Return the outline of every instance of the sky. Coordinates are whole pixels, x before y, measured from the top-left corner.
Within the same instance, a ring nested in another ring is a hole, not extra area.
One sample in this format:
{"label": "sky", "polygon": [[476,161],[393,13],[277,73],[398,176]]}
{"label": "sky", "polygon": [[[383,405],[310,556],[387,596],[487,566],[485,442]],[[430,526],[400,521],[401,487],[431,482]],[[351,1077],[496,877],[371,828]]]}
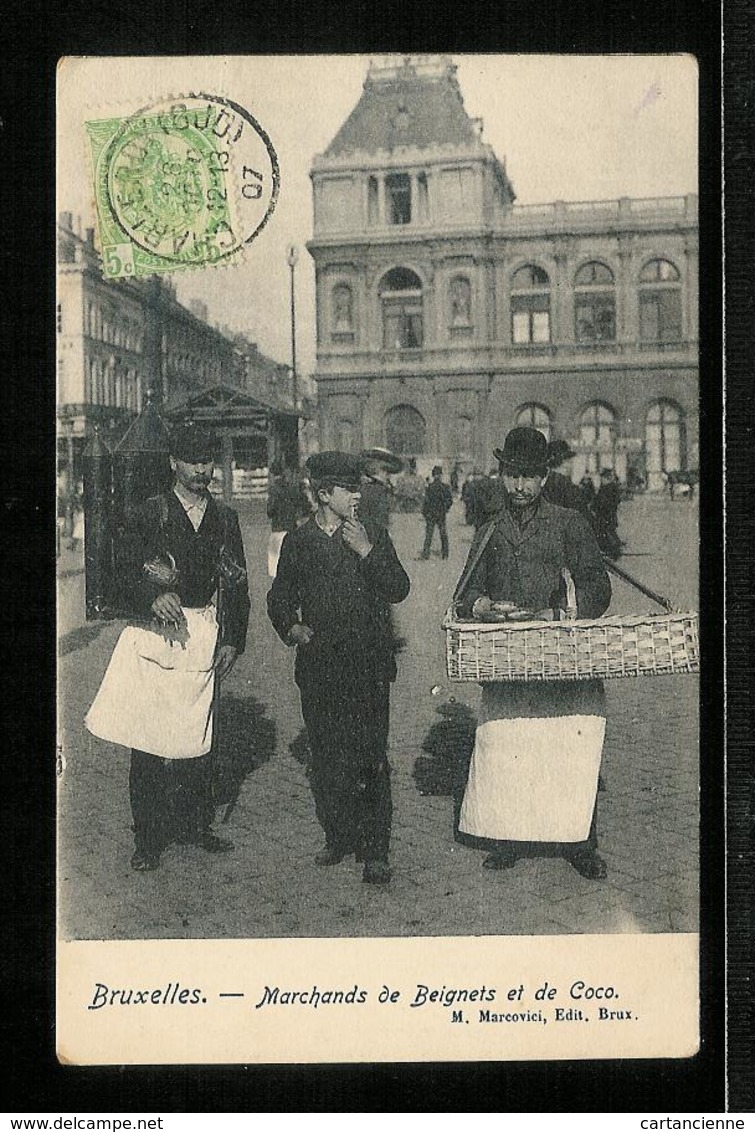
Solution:
{"label": "sky", "polygon": [[[272,358],[288,364],[291,360],[290,275],[285,249],[293,243],[301,250],[296,270],[297,368],[305,376],[315,368],[314,266],[304,246],[312,234],[311,167],[313,156],[324,151],[360,97],[370,56],[216,57],[68,58],[58,68],[58,210],[69,210],[81,218],[81,229],[96,225],[84,121],[127,114],[149,103],[198,89],[227,96],[245,107],[267,131],[278,156],[281,179],[279,199],[270,221],[234,266],[175,274],[179,300],[201,299],[207,304],[210,321],[244,333]],[[680,195],[697,191],[697,68],[691,56],[622,55],[617,56],[453,55],[466,110],[484,123],[483,138],[504,162],[520,203]]]}

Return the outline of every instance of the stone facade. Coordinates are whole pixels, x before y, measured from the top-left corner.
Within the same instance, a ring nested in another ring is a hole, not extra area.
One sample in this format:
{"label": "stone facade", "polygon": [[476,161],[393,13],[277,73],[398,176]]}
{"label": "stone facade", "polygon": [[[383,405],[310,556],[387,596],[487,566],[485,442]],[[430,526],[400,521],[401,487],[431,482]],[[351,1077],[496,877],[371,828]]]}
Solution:
{"label": "stone facade", "polygon": [[106,280],[93,230],[75,232],[72,214],[63,212],[58,224],[57,349],[57,384],[59,465],[64,469],[69,492],[82,477],[81,455],[95,426],[100,426],[108,443],[114,444],[143,407],[148,390],[167,418],[209,394],[209,405],[217,404],[217,425],[227,421],[227,409],[220,404],[236,391],[251,414],[250,398],[256,402],[266,422],[253,432],[239,424],[235,455],[245,466],[263,466],[281,455],[281,445],[291,461],[295,459],[295,440],[290,454],[289,434],[294,428],[291,369],[270,359],[244,337],[208,324],[206,306],[195,302],[190,310],[179,302],[171,278],[154,276],[141,280]]}
{"label": "stone facade", "polygon": [[435,464],[490,467],[492,449],[514,423],[530,423],[570,442],[578,453],[571,470],[574,478],[612,466],[623,481],[632,468],[653,490],[663,486],[665,472],[697,468],[697,198],[622,199],[518,206],[504,165],[482,139],[480,122],[467,117],[451,60],[419,56],[370,68],[360,101],[326,152],[313,161],[314,237],[308,246],[316,267],[320,446],[356,450],[379,443],[417,457],[421,470]]}

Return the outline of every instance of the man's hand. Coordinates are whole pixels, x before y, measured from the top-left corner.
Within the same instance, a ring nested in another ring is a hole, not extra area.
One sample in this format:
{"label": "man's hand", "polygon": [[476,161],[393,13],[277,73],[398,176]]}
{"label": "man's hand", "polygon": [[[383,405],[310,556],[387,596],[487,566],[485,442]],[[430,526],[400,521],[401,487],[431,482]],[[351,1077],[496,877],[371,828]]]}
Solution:
{"label": "man's hand", "polygon": [[216,677],[221,681],[229,674],[235,663],[238,655],[237,648],[231,645],[223,645],[218,649],[214,665]]}
{"label": "man's hand", "polygon": [[177,626],[185,624],[185,618],[181,607],[179,595],[174,592],[168,592],[159,595],[153,602],[151,608],[159,622],[173,624]]}
{"label": "man's hand", "polygon": [[347,546],[362,558],[365,558],[373,549],[364,526],[356,518],[350,518],[345,520],[342,526],[342,537]]}
{"label": "man's hand", "polygon": [[314,638],[314,631],[308,626],[304,624],[295,624],[291,629],[288,635],[288,642],[293,645],[308,644]]}

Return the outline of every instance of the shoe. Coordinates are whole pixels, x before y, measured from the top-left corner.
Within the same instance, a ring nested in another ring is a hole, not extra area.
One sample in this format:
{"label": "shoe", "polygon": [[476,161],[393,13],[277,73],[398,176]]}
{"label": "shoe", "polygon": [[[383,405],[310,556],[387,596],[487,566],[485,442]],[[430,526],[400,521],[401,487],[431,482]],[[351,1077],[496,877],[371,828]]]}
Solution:
{"label": "shoe", "polygon": [[487,855],[483,861],[483,867],[487,869],[496,871],[511,868],[515,866],[518,858],[514,852],[510,851],[494,851]]}
{"label": "shoe", "polygon": [[606,878],[607,874],[607,867],[605,861],[593,850],[588,850],[568,858],[569,862],[579,874],[588,879],[595,880],[602,880]]}
{"label": "shoe", "polygon": [[347,851],[325,846],[325,848],[316,854],[314,858],[315,863],[319,866],[333,866],[339,864],[348,855]]}
{"label": "shoe", "polygon": [[421,554],[417,556],[416,561],[425,561],[429,560],[430,555],[427,555]]}
{"label": "shoe", "polygon": [[212,854],[220,854],[229,852],[234,849],[233,843],[227,839],[218,836],[209,830],[201,831],[193,840],[192,843]]}
{"label": "shoe", "polygon": [[131,859],[130,863],[132,870],[140,872],[153,871],[159,867],[160,861],[160,854],[147,854],[135,851]]}
{"label": "shoe", "polygon": [[386,862],[382,861],[366,861],[364,867],[362,879],[364,883],[380,885],[388,884],[392,876],[392,871]]}

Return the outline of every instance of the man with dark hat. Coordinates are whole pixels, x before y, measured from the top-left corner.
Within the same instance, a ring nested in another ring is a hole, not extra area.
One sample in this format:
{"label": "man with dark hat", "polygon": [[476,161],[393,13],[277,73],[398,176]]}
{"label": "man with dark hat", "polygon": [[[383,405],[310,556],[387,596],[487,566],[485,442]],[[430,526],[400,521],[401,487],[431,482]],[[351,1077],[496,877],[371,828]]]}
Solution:
{"label": "man with dark hat", "polygon": [[580,511],[589,519],[590,515],[588,502],[583,492],[572,482],[567,473],[568,464],[576,454],[563,439],[555,439],[548,444],[546,456],[549,472],[542,491],[543,499],[558,506]]}
{"label": "man with dark hat", "polygon": [[363,472],[361,482],[361,500],[359,510],[362,519],[388,528],[394,499],[394,489],[390,476],[400,473],[404,467],[402,459],[387,449],[377,447],[362,452]]}
{"label": "man with dark hat", "polygon": [[268,614],[283,643],[296,647],[295,676],[311,750],[310,781],[317,816],[325,834],[325,846],[315,859],[322,866],[336,865],[353,852],[362,864],[365,883],[386,884],[391,876],[388,860],[392,810],[388,760],[389,688],[397,676],[390,606],[406,599],[410,583],[384,526],[357,518],[362,466],[358,457],[338,452],[325,452],[310,457],[307,466],[318,511],[301,527],[285,535],[276,576],[268,595]]}
{"label": "man with dark hat", "polygon": [[452,505],[453,495],[450,486],[442,481],[443,471],[442,466],[437,465],[432,468],[431,481],[426,488],[422,511],[426,524],[424,545],[419,557],[421,561],[429,559],[435,527],[438,528],[441,546],[441,558],[447,559],[449,555],[449,546],[446,519],[447,514]]}
{"label": "man with dark hat", "polygon": [[135,614],[149,624],[127,626],[118,642],[101,687],[85,721],[91,733],[131,748],[130,792],[135,844],[131,865],[135,871],[151,871],[159,865],[161,853],[171,841],[194,844],[213,854],[232,850],[232,844],[209,829],[214,816],[210,768],[217,684],[229,674],[245,644],[250,605],[242,540],[236,513],[208,494],[213,471],[215,440],[209,432],[193,424],[176,427],[170,438],[170,463],[175,479],[173,490],[149,499],[130,517],[122,568],[124,591]]}
{"label": "man with dark hat", "polygon": [[[484,683],[475,746],[460,816],[459,830],[496,844],[483,863],[490,869],[510,868],[523,856],[564,856],[581,875],[596,881],[606,876],[606,865],[596,852],[596,797],[605,725],[604,694],[600,680],[530,682],[508,681]],[[610,585],[594,535],[584,516],[546,501],[543,489],[548,473],[545,437],[533,428],[514,428],[507,436],[502,450],[495,450],[506,491],[506,504],[501,513],[478,531],[455,595],[459,617],[487,620],[543,621],[602,616],[610,603]]]}

